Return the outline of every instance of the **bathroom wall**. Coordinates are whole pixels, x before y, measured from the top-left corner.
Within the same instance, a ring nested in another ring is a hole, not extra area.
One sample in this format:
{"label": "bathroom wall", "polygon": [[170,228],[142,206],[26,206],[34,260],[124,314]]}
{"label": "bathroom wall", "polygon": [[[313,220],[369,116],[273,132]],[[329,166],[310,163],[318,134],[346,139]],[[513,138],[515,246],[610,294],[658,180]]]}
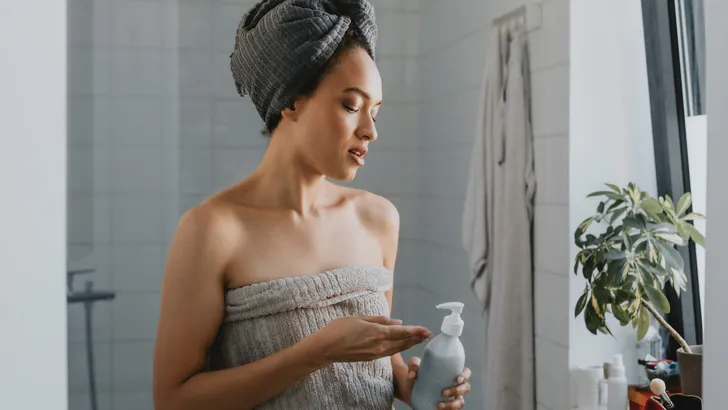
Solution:
{"label": "bathroom wall", "polygon": [[[152,410],[152,362],[163,266],[179,215],[205,197],[247,176],[257,166],[268,142],[260,133],[262,124],[249,99],[238,97],[228,66],[238,22],[255,0],[204,1],[184,0],[69,0],[69,162],[68,269],[95,267],[96,274],[76,277],[76,289],[82,289],[86,280],[93,280],[95,288],[118,291],[116,299],[94,305],[94,342],[100,410]],[[367,159],[367,164],[353,185],[384,195],[401,207],[404,250],[397,274],[403,276],[408,266],[408,241],[415,237],[414,195],[416,189],[412,143],[419,126],[417,85],[410,75],[416,64],[417,0],[393,5],[386,1],[376,5],[382,37],[378,54],[387,100],[378,121],[380,137]],[[68,308],[69,401],[71,410],[90,408],[82,306],[73,305]]]}
{"label": "bathroom wall", "polygon": [[0,6],[0,48],[4,60],[0,67],[0,183],[3,199],[0,203],[0,278],[4,292],[0,298],[0,398],[0,409],[42,409],[65,410],[67,399],[66,379],[65,270],[66,252],[65,242],[66,226],[65,204],[66,184],[66,154],[65,139],[66,117],[66,15],[64,2],[53,2],[40,7],[32,2],[14,2]]}
{"label": "bathroom wall", "polygon": [[[402,293],[410,300],[411,316],[438,328],[441,315],[432,308],[435,302],[456,299],[468,303],[464,314],[467,325],[464,336],[469,366],[475,370],[473,381],[474,392],[468,396],[468,406],[484,409],[483,380],[479,377],[484,356],[484,324],[477,301],[471,296],[466,256],[461,244],[460,229],[467,173],[475,128],[477,103],[481,96],[491,20],[523,5],[524,1],[510,0],[490,1],[462,0],[454,3],[438,0],[426,0],[420,9],[419,80],[422,105],[417,156],[418,191],[416,205],[420,227],[410,249],[405,243],[402,254],[412,254],[412,270],[407,271]],[[541,28],[529,33],[532,91],[532,101],[536,172],[538,177],[535,219],[535,308],[537,399],[540,409],[560,410],[565,408],[568,389],[568,286],[569,264],[567,260],[570,238],[568,229],[569,53],[569,0],[545,0]]]}

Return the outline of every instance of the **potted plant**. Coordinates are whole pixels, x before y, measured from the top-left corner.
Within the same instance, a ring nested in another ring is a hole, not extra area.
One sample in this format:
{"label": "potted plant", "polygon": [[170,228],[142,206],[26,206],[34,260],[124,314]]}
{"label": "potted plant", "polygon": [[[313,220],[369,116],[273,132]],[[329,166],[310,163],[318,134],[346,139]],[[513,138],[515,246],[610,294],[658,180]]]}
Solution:
{"label": "potted plant", "polygon": [[[687,245],[690,240],[703,247],[706,239],[693,225],[691,221],[704,218],[701,214],[687,212],[692,202],[690,193],[684,193],[675,205],[669,196],[654,198],[639,189],[633,182],[626,187],[606,184],[609,190],[593,192],[587,196],[600,198],[596,213],[582,222],[574,232],[575,243],[580,249],[575,259],[574,273],[578,275],[580,270],[586,281],[585,288],[575,307],[576,318],[583,312],[587,329],[594,334],[598,332],[612,334],[606,323],[606,314],[612,314],[623,327],[631,323],[637,330],[638,341],[644,337],[649,327],[651,314],[681,346],[678,352],[682,389],[685,394],[702,395],[702,346],[689,346],[680,334],[666,322],[661,313],[669,313],[670,306],[662,290],[666,283],[670,283],[677,293],[686,290],[686,277],[684,271],[684,261],[675,247]],[[598,225],[602,228],[598,234],[589,233],[589,228]]]}

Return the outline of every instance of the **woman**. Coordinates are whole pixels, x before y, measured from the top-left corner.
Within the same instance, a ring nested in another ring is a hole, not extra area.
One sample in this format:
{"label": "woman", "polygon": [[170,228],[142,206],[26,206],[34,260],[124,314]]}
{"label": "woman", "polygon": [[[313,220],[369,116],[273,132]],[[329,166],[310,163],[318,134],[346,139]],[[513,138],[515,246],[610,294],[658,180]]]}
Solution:
{"label": "woman", "polygon": [[[373,194],[332,184],[325,177],[350,182],[364,163],[369,144],[378,139],[374,123],[382,98],[381,81],[373,56],[377,32],[373,9],[366,0],[264,0],[245,15],[238,29],[230,66],[240,95],[250,95],[264,122],[271,141],[261,164],[249,178],[215,195],[185,213],[180,220],[165,268],[154,368],[155,409],[160,410],[208,409],[391,409],[395,397],[408,404],[419,363],[416,358],[405,364],[399,352],[427,340],[431,333],[421,326],[405,326],[389,317],[399,224],[398,212],[388,200]],[[456,385],[444,391],[442,409],[462,409],[471,371],[465,368]]]}

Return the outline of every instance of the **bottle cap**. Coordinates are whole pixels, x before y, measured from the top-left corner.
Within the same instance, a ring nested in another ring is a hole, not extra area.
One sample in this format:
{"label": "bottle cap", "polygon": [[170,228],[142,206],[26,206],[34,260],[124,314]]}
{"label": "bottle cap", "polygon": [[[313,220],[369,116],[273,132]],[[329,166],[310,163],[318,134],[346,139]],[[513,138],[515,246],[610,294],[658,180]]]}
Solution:
{"label": "bottle cap", "polygon": [[464,307],[464,304],[460,302],[449,302],[435,306],[439,309],[449,309],[453,312],[444,318],[441,327],[441,331],[446,334],[459,337],[462,333],[464,323],[460,316]]}
{"label": "bottle cap", "polygon": [[611,378],[615,377],[620,378],[625,377],[625,370],[623,362],[622,355],[620,354],[616,354],[613,356],[609,377]]}

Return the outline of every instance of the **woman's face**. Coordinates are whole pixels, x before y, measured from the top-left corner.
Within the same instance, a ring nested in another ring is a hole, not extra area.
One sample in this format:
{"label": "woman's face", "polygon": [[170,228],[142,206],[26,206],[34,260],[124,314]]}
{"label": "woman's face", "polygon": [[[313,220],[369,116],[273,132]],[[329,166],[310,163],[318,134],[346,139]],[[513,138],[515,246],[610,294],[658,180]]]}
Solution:
{"label": "woman's face", "polygon": [[313,167],[320,173],[336,180],[347,181],[354,179],[357,171],[365,162],[370,143],[377,139],[375,120],[382,98],[382,84],[380,75],[375,63],[365,50],[358,48],[344,51],[321,81],[313,95],[295,101],[295,111],[284,112],[284,117],[289,116],[292,120],[294,143],[308,165]]}

